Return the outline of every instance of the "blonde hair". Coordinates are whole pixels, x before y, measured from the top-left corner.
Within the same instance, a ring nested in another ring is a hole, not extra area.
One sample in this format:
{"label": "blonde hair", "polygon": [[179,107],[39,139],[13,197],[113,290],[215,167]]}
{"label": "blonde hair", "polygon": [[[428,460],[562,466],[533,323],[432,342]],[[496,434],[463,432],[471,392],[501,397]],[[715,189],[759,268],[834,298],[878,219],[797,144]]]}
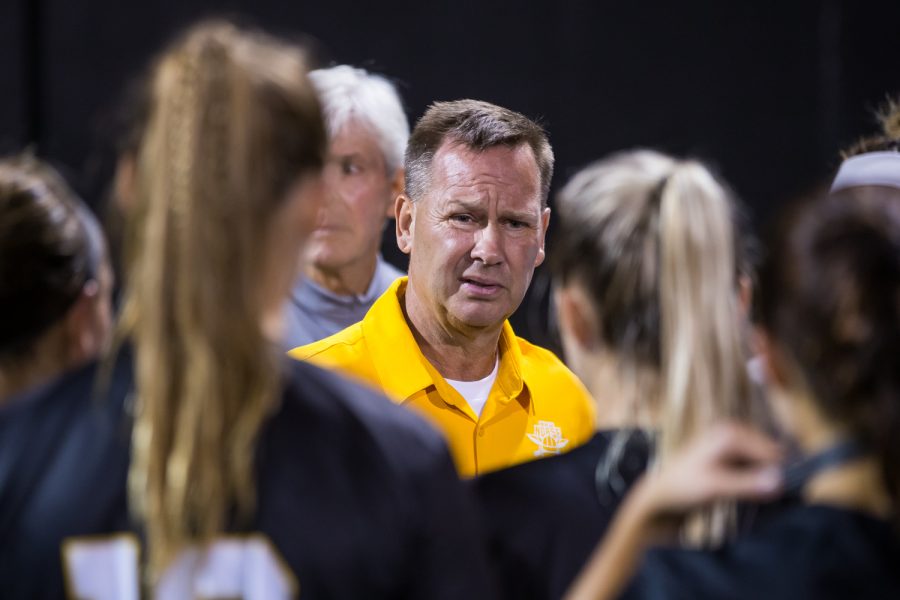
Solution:
{"label": "blonde hair", "polygon": [[[739,272],[749,269],[742,264],[744,256],[732,194],[699,162],[677,160],[653,151],[642,150],[618,154],[580,171],[559,195],[560,230],[553,252],[555,271],[564,283],[573,279],[588,292],[597,312],[600,340],[616,359],[618,372],[625,383],[635,423],[658,431],[654,462],[659,465],[691,438],[716,421],[726,417],[754,420],[750,383],[745,366],[747,357],[737,290]],[[699,517],[704,523],[688,527],[690,538],[706,543],[723,539],[732,509],[719,507]]]}
{"label": "blonde hair", "polygon": [[843,160],[865,153],[884,151],[900,151],[900,99],[888,98],[880,108],[876,111],[875,116],[880,126],[881,132],[860,138],[852,145],[841,151],[840,155]]}
{"label": "blonde hair", "polygon": [[118,339],[129,337],[135,346],[138,401],[129,484],[133,506],[146,523],[151,573],[158,574],[184,544],[207,541],[237,518],[250,516],[255,502],[253,473],[254,445],[262,423],[277,402],[279,353],[265,337],[261,324],[265,305],[260,289],[260,273],[265,265],[268,234],[277,209],[285,203],[288,189],[304,175],[318,172],[324,161],[326,135],[317,99],[305,75],[307,69],[303,52],[259,33],[244,31],[224,22],[206,22],[191,29],[162,56],[151,75],[149,119],[137,152],[137,202],[129,223],[126,246],[127,286]]}

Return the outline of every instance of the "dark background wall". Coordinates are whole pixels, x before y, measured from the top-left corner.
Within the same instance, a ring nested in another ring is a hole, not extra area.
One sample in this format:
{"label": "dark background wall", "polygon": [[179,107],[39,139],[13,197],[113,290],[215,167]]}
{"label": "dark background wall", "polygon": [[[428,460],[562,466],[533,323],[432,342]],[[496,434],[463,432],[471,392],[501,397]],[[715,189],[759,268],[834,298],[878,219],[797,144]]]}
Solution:
{"label": "dark background wall", "polygon": [[[29,144],[62,167],[91,204],[99,205],[111,169],[112,114],[126,82],[137,74],[165,42],[192,20],[205,15],[241,15],[245,21],[289,36],[308,35],[321,63],[346,62],[377,70],[397,80],[413,121],[432,100],[472,97],[492,101],[544,120],[557,153],[557,187],[581,166],[612,151],[641,145],[707,159],[732,183],[758,223],[764,222],[782,202],[827,176],[837,162],[838,149],[876,127],[870,111],[900,87],[900,50],[896,44],[900,2],[817,0],[676,2],[549,1],[411,2],[387,0],[378,3],[280,0],[165,0],[142,2],[111,0],[4,0],[0,5],[0,151],[11,151]],[[544,318],[539,300],[532,298],[513,320],[528,335],[543,341]],[[389,259],[401,262],[390,238],[384,246]]]}

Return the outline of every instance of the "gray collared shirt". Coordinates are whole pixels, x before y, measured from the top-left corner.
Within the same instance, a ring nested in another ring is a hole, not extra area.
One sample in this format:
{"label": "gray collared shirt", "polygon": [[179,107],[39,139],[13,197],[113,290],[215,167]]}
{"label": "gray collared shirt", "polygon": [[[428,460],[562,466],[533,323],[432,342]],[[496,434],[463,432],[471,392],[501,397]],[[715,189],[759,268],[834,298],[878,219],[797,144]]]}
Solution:
{"label": "gray collared shirt", "polygon": [[381,296],[395,279],[403,275],[401,271],[388,263],[379,255],[377,259],[374,275],[366,292],[361,295],[338,295],[316,284],[304,276],[300,277],[293,289],[286,307],[284,319],[285,331],[284,340],[286,348],[290,349],[323,339],[361,320],[377,298]]}

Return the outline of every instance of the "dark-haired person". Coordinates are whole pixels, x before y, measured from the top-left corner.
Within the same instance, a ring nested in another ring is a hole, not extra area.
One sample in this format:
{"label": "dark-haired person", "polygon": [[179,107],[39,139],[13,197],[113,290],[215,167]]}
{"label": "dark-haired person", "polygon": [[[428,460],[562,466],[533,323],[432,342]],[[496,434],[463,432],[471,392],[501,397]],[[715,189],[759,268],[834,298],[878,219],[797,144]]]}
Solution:
{"label": "dark-haired person", "polygon": [[[93,361],[106,347],[111,327],[110,302],[112,277],[103,236],[96,219],[51,168],[32,157],[22,156],[0,160],[0,314],[0,472],[0,594],[5,598],[61,597],[60,543],[64,536],[102,533],[127,526],[127,514],[123,512],[128,455],[128,436],[115,412],[91,404],[95,370]],[[129,380],[116,367],[106,380],[110,389],[122,399],[129,390]]]}
{"label": "dark-haired person", "polygon": [[[794,436],[807,458],[782,470],[783,451],[753,430],[731,424],[704,436],[659,471],[636,484],[591,563],[570,594],[571,598],[616,598],[636,567],[638,571],[622,598],[768,598],[867,599],[900,597],[900,371],[900,191],[891,187],[872,185],[850,187],[802,208],[791,217],[776,238],[760,276],[761,346],[772,391],[773,409],[786,430]],[[713,551],[697,551],[648,547],[663,540],[685,512],[720,498],[767,499],[782,491],[798,494],[803,503],[774,515],[752,534]]]}
{"label": "dark-haired person", "polygon": [[[489,551],[505,598],[559,598],[565,592],[602,536],[623,495],[649,462],[664,466],[674,452],[697,433],[724,417],[754,418],[758,415],[746,369],[745,310],[741,298],[741,275],[747,272],[746,237],[739,226],[738,208],[730,192],[700,162],[675,159],[650,150],[617,153],[578,172],[557,197],[558,229],[550,261],[557,281],[556,302],[566,359],[596,398],[602,398],[596,433],[589,443],[566,454],[481,476],[473,482],[482,507]],[[720,541],[735,530],[727,521],[727,506],[704,513],[712,522],[693,533],[703,542]]]}
{"label": "dark-haired person", "polygon": [[[120,335],[126,340],[113,369],[133,354],[135,393],[129,399],[115,384],[100,388],[108,412],[131,415],[131,465],[99,450],[122,431],[87,418],[78,430],[92,436],[94,450],[75,458],[62,448],[51,448],[65,473],[106,470],[106,480],[80,480],[64,491],[33,489],[27,477],[11,492],[18,497],[35,496],[47,538],[69,533],[55,552],[58,567],[24,583],[14,573],[29,574],[27,558],[14,555],[9,580],[0,581],[3,597],[60,597],[64,572],[67,595],[82,598],[138,598],[142,589],[158,598],[232,597],[303,598],[454,598],[483,596],[486,581],[465,494],[441,436],[418,417],[333,374],[286,358],[280,337],[283,306],[321,198],[320,180],[327,138],[317,97],[308,80],[304,52],[264,34],[216,21],[195,25],[163,54],[151,72],[148,118],[137,149],[125,264],[126,280]],[[101,537],[66,531],[58,521],[63,508],[107,493],[120,495]],[[41,397],[40,415],[34,402],[25,403],[18,421],[33,429],[65,412],[59,398]],[[119,527],[131,512],[136,518],[135,528]]]}
{"label": "dark-haired person", "polygon": [[544,240],[551,212],[546,204],[553,167],[553,154],[544,131],[525,116],[485,102],[464,100],[433,104],[416,124],[408,143],[405,161],[405,193],[397,198],[395,212],[398,245],[410,258],[408,278],[399,278],[374,304],[361,321],[321,341],[292,350],[293,357],[337,370],[374,387],[402,405],[420,412],[444,432],[461,475],[472,476],[548,455],[569,451],[587,440],[595,428],[592,401],[583,386],[555,355],[516,336],[507,320],[521,303],[536,266],[544,261]]}
{"label": "dark-haired person", "polygon": [[35,158],[22,156],[0,161],[0,312],[4,316],[0,321],[0,406],[7,397],[53,378],[98,356],[106,346],[111,328],[111,274],[105,242],[97,221],[88,208],[72,193],[58,174]]}

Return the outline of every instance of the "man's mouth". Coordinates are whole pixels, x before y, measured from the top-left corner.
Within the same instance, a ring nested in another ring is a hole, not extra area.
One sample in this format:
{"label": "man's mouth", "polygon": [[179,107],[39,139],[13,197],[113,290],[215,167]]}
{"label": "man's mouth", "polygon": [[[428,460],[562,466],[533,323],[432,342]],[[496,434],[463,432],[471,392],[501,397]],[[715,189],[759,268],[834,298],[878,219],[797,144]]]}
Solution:
{"label": "man's mouth", "polygon": [[470,294],[477,296],[489,297],[495,295],[503,288],[497,281],[481,278],[464,277],[460,279],[463,289]]}

